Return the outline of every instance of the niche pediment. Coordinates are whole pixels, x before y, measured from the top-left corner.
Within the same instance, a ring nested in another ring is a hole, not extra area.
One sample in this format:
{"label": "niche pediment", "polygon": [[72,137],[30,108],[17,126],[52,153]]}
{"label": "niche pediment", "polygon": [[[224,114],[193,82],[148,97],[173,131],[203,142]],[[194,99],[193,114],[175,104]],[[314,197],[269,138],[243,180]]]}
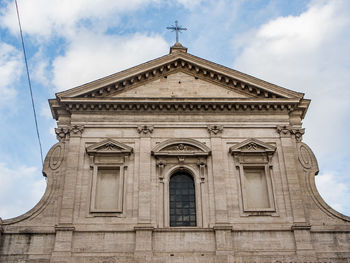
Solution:
{"label": "niche pediment", "polygon": [[263,142],[259,140],[252,138],[251,138],[235,145],[230,148],[230,153],[232,154],[243,153],[254,154],[267,153],[271,153],[275,152],[275,147],[269,144]]}
{"label": "niche pediment", "polygon": [[86,148],[86,152],[90,155],[101,154],[128,154],[132,153],[133,149],[133,148],[123,143],[116,141],[112,139],[107,139],[97,143],[93,144]]}
{"label": "niche pediment", "polygon": [[179,155],[183,156],[187,155],[196,156],[205,156],[210,155],[210,150],[207,146],[202,143],[192,139],[170,139],[159,144],[152,150],[152,154],[155,156],[160,156],[164,155],[169,156],[179,156]]}

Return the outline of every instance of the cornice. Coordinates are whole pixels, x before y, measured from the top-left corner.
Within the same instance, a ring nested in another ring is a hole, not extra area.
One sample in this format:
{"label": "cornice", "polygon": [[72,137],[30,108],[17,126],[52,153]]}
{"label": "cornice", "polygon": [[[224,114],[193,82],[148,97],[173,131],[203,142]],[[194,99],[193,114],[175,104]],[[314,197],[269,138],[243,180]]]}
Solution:
{"label": "cornice", "polygon": [[132,111],[139,111],[143,113],[146,111],[151,112],[168,112],[172,111],[191,112],[199,111],[203,112],[210,111],[226,112],[251,111],[257,112],[276,111],[281,111],[289,113],[299,109],[300,101],[299,99],[266,99],[254,98],[250,99],[238,98],[157,98],[63,98],[56,102],[51,104],[54,118],[58,118],[59,113],[71,114],[74,112],[84,112],[103,111],[108,112],[117,111],[121,112]]}

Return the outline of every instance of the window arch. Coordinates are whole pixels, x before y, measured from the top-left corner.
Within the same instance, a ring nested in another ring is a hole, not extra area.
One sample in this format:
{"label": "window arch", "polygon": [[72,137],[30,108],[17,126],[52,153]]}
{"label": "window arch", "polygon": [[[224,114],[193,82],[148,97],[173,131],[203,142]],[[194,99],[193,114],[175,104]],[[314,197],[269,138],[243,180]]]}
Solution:
{"label": "window arch", "polygon": [[170,210],[169,208],[170,216],[170,226],[197,226],[196,211],[196,203],[195,186],[193,178],[188,172],[181,171],[173,174],[170,179],[169,186],[169,194]]}

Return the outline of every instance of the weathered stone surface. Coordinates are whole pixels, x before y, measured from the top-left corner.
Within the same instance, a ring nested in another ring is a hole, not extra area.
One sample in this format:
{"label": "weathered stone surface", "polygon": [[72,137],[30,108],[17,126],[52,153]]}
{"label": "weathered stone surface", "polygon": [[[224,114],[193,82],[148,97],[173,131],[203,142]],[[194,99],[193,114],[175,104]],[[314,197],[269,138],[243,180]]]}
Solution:
{"label": "weathered stone surface", "polygon": [[[293,92],[188,54],[182,50],[94,82],[60,93],[49,103],[58,125],[56,132],[59,142],[52,147],[45,160],[43,170],[48,183],[44,197],[32,210],[16,218],[0,221],[0,262],[220,262],[350,262],[350,218],[335,211],[326,204],[318,194],[314,180],[318,170],[317,162],[310,148],[302,142],[303,129],[301,123],[310,102],[302,93]],[[169,184],[173,173],[182,172],[192,176],[195,192],[194,210],[196,217],[196,227],[170,227],[170,197]],[[108,182],[118,185],[116,191],[103,192],[112,187]],[[108,174],[107,182],[101,176]]]}

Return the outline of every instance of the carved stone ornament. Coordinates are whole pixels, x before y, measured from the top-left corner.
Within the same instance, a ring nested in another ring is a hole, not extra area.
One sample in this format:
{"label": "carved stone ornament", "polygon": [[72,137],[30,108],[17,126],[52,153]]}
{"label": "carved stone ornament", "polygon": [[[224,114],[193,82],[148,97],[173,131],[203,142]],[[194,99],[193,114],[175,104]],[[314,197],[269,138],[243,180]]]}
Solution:
{"label": "carved stone ornament", "polygon": [[55,128],[56,138],[61,142],[69,138],[69,128],[67,127],[61,127],[59,128]]}
{"label": "carved stone ornament", "polygon": [[73,135],[80,136],[82,135],[84,128],[84,126],[82,125],[74,125],[70,127],[70,135],[73,136]]}
{"label": "carved stone ornament", "polygon": [[64,149],[62,144],[57,144],[50,152],[51,155],[49,161],[49,165],[52,170],[59,168],[62,162],[64,154]]}
{"label": "carved stone ornament", "polygon": [[221,125],[209,125],[208,127],[208,131],[210,135],[217,135],[223,132],[223,126]]}
{"label": "carved stone ornament", "polygon": [[281,136],[282,137],[288,137],[292,135],[294,135],[295,138],[297,142],[301,142],[302,138],[302,136],[305,132],[305,129],[303,128],[294,128],[291,126],[287,125],[283,125],[281,126],[277,126],[277,131]]}
{"label": "carved stone ornament", "polygon": [[[313,154],[309,148],[309,147],[302,143],[299,143],[297,147],[298,149],[298,158],[302,166],[306,169],[310,169],[314,166],[313,155]],[[317,163],[315,166],[317,167],[316,170],[318,170]]]}
{"label": "carved stone ornament", "polygon": [[149,125],[141,125],[137,127],[137,129],[138,133],[143,134],[149,134],[153,133],[153,126]]}

